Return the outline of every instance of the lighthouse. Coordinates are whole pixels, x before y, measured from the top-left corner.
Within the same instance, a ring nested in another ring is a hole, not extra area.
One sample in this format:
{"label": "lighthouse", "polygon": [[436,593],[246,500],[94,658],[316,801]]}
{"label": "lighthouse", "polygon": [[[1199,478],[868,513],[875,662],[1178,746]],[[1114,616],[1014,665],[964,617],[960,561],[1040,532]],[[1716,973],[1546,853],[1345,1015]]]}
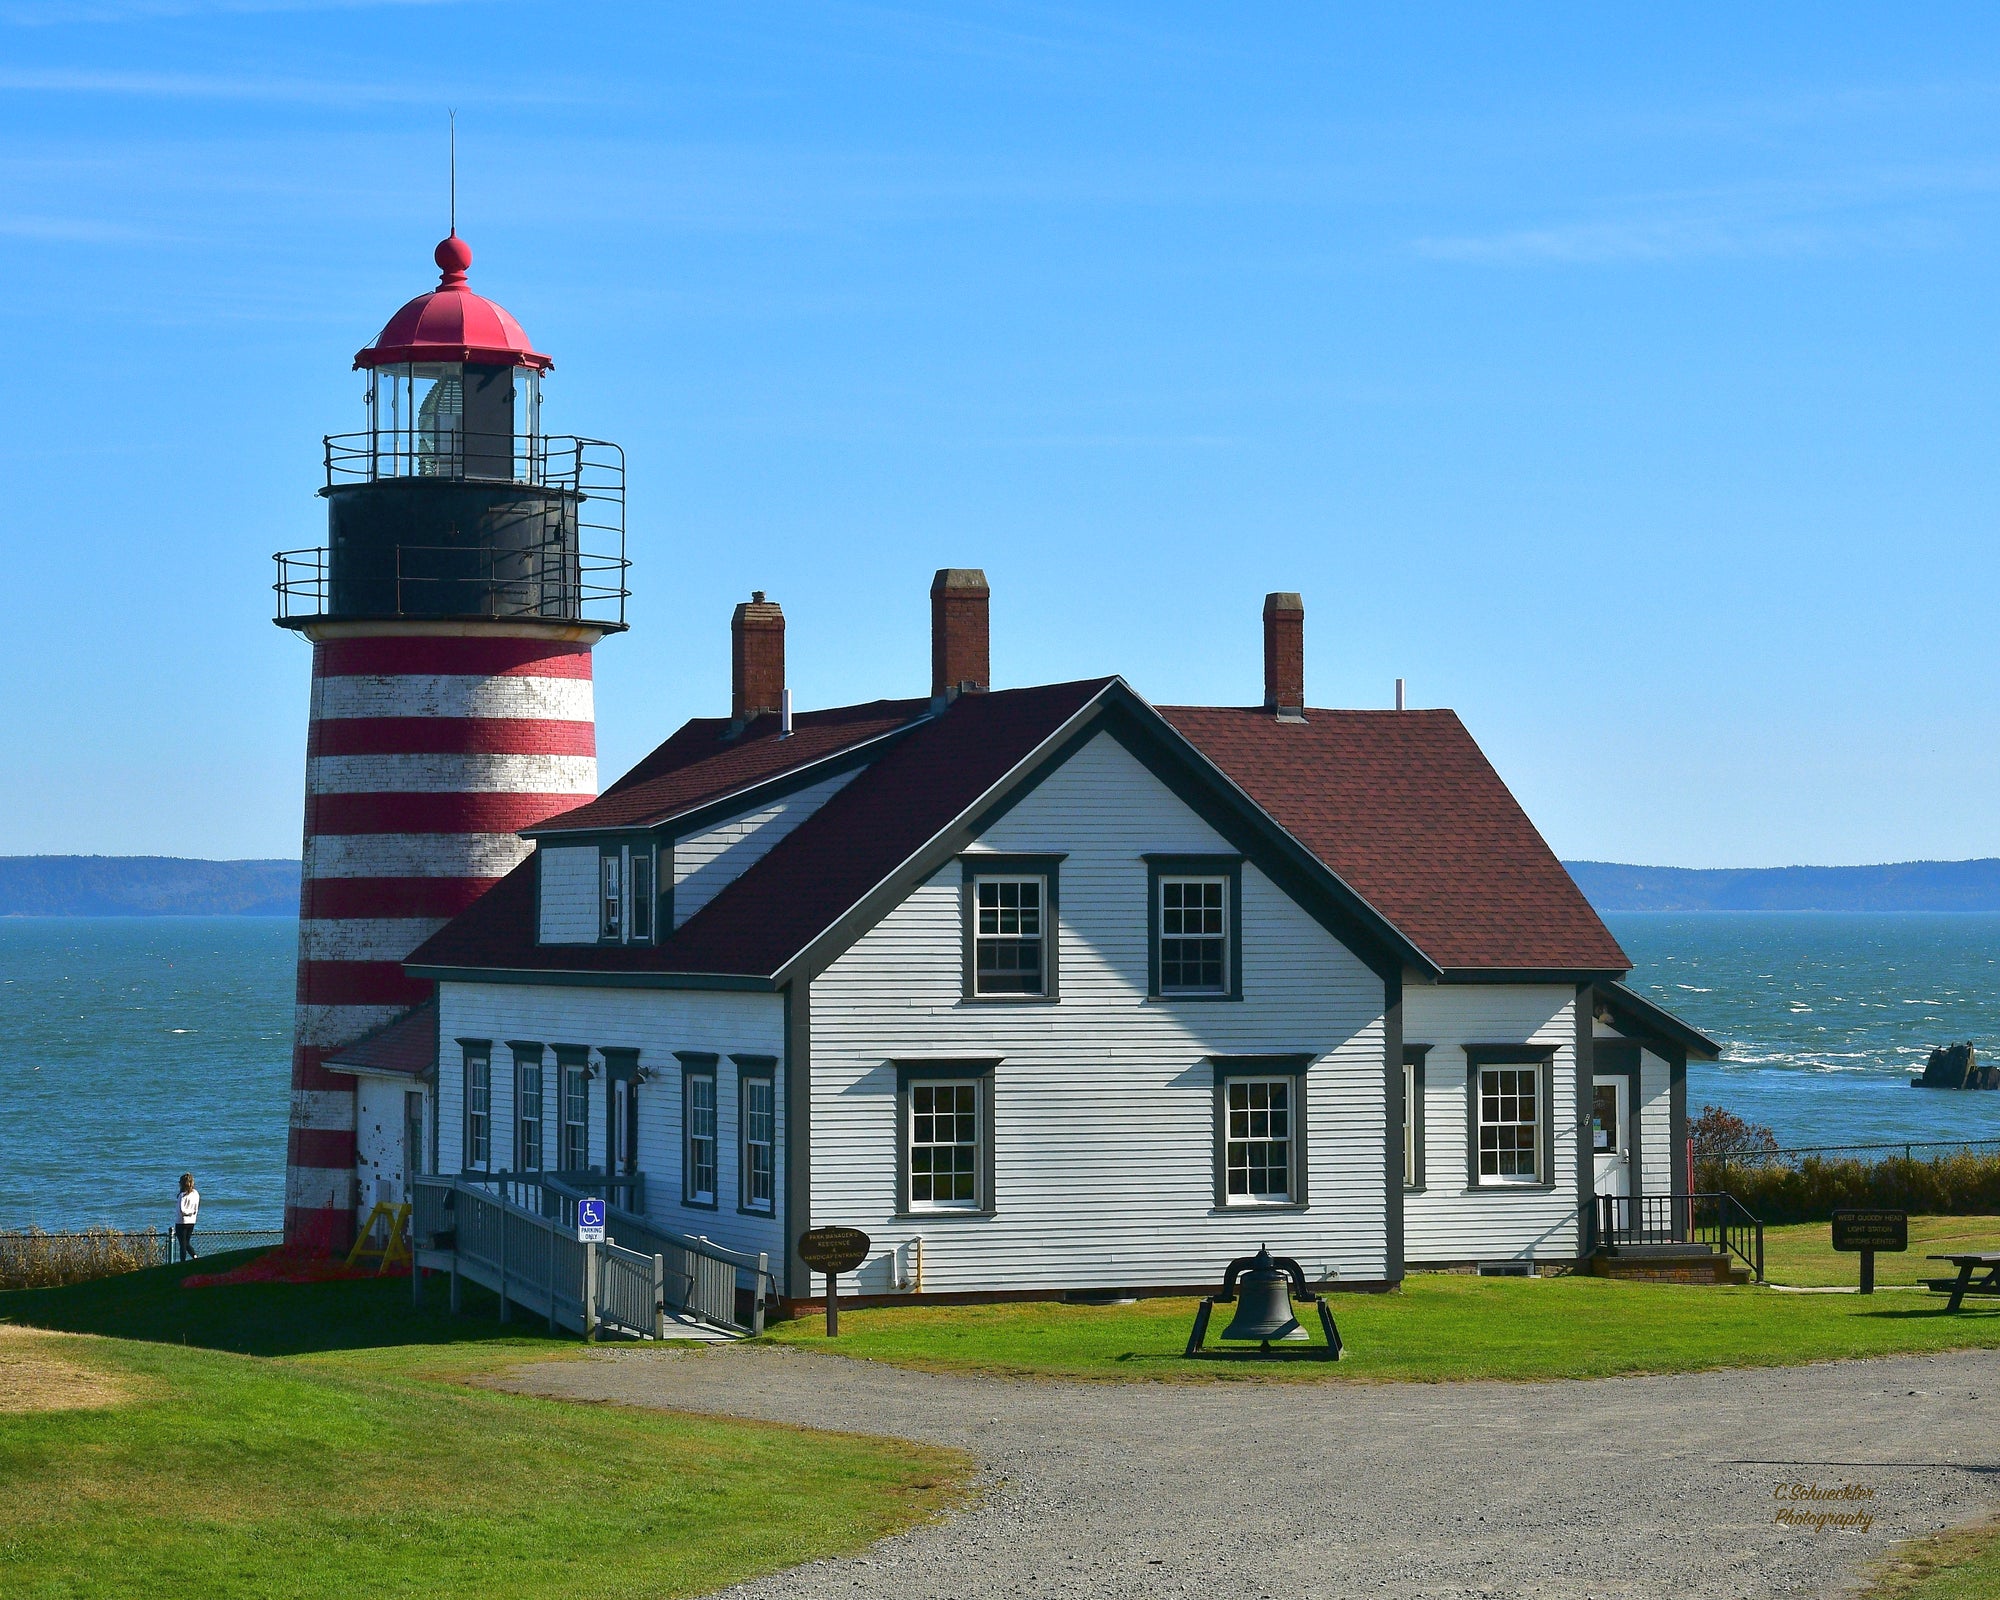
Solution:
{"label": "lighthouse", "polygon": [[327,544],[278,554],[277,623],[312,643],[312,662],[285,1222],[288,1241],[335,1249],[352,1239],[361,1211],[383,1196],[357,1185],[357,1078],[324,1065],[349,1046],[412,1024],[433,988],[404,974],[403,958],[527,855],[517,832],[596,795],[591,649],[625,626],[624,461],[616,445],[542,432],[542,383],[553,365],[506,310],[468,287],[472,250],[454,231],[435,250],[439,285],[405,304],[353,362],[366,380],[366,427],[324,439]]}

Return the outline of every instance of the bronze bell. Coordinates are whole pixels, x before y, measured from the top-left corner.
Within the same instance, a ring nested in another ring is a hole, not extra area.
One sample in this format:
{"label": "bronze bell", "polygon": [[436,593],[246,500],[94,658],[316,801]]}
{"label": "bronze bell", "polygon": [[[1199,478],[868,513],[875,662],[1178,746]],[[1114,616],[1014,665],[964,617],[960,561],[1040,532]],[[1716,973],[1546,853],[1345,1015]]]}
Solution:
{"label": "bronze bell", "polygon": [[1276,1264],[1266,1248],[1262,1248],[1237,1281],[1238,1309],[1229,1326],[1219,1336],[1226,1341],[1258,1342],[1265,1348],[1272,1342],[1309,1342],[1309,1335],[1296,1320],[1290,1298],[1290,1276]]}

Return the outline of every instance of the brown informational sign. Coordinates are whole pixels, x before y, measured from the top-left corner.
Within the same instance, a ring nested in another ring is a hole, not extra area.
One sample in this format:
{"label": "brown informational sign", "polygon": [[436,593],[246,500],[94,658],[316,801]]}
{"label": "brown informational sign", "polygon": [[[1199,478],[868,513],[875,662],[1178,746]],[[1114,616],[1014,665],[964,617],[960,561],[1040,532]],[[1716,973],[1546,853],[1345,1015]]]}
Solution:
{"label": "brown informational sign", "polygon": [[863,1262],[872,1247],[869,1237],[861,1230],[841,1227],[819,1227],[803,1233],[798,1240],[798,1253],[804,1265],[812,1271],[835,1275],[850,1273]]}
{"label": "brown informational sign", "polygon": [[1845,1252],[1902,1252],[1908,1249],[1907,1213],[1900,1210],[1854,1208],[1834,1211],[1832,1215],[1832,1249]]}

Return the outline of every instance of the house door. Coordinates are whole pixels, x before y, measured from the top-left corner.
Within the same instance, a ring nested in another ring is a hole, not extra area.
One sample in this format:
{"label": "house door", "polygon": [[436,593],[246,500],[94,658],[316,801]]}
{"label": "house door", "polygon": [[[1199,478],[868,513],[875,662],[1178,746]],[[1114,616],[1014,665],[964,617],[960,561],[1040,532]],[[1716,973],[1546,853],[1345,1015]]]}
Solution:
{"label": "house door", "polygon": [[1594,1192],[1599,1195],[1631,1195],[1632,1157],[1629,1112],[1630,1079],[1623,1074],[1594,1077],[1591,1128],[1595,1173]]}
{"label": "house door", "polygon": [[608,1106],[607,1151],[610,1173],[615,1176],[630,1176],[637,1172],[637,1118],[636,1085],[631,1079],[620,1077],[611,1082]]}

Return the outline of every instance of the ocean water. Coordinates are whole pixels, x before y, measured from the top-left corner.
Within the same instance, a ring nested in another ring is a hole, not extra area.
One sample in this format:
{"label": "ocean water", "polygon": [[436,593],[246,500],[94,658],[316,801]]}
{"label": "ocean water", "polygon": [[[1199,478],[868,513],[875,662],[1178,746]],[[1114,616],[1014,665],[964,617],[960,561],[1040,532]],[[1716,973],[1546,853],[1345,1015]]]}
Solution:
{"label": "ocean water", "polygon": [[[196,1172],[206,1227],[271,1225],[281,1217],[297,924],[278,918],[0,919],[0,1227],[167,1224],[179,1172]],[[1967,1039],[2000,1058],[2000,917],[1770,914],[1618,915],[1607,919],[1635,963],[1634,985],[1725,1044],[1722,1064],[1690,1066],[1690,1110],[1714,1103],[1773,1127],[1786,1145],[2000,1137],[2000,1092],[1949,1094],[1907,1087],[1933,1045]]]}
{"label": "ocean water", "polygon": [[0,1226],[169,1225],[180,1172],[193,1171],[203,1198],[201,1221],[205,1228],[272,1226],[282,1219],[297,923],[286,917],[0,919]]}
{"label": "ocean water", "polygon": [[1971,1040],[1986,1061],[2000,1060],[2000,916],[1930,914],[1663,913],[1610,915],[1605,918],[1635,964],[1630,983],[1725,1046],[1720,1064],[1689,1064],[1689,1115],[1712,1103],[1772,1128],[1785,1145],[2000,1138],[2000,1092],[1928,1092],[1908,1087],[1935,1045]]}

